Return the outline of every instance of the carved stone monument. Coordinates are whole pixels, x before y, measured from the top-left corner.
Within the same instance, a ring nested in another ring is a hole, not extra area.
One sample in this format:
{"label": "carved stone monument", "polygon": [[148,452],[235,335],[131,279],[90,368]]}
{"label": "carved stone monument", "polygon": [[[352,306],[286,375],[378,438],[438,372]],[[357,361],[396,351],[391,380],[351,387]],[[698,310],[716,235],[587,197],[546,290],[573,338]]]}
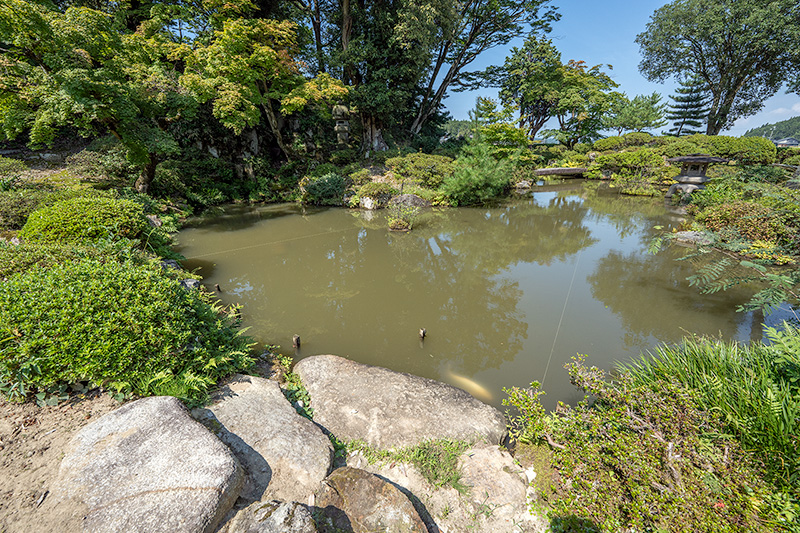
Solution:
{"label": "carved stone monument", "polygon": [[336,122],[334,130],[337,135],[337,142],[340,148],[344,148],[348,145],[350,128],[349,123],[349,117],[350,113],[348,107],[344,105],[335,105],[332,111],[333,117]]}
{"label": "carved stone monument", "polygon": [[671,163],[681,163],[681,168],[680,175],[674,179],[679,182],[672,185],[666,194],[666,198],[671,198],[676,191],[680,191],[684,195],[705,188],[705,183],[711,179],[706,176],[706,172],[710,163],[727,163],[728,159],[714,157],[704,154],[689,154],[691,155],[678,157],[667,159]]}

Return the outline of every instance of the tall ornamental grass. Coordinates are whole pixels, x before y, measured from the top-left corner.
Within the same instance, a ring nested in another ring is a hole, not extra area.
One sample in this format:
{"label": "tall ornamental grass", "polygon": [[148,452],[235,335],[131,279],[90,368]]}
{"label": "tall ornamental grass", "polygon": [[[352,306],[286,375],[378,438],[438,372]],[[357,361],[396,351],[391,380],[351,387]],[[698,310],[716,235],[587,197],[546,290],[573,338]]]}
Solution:
{"label": "tall ornamental grass", "polygon": [[771,481],[793,493],[796,499],[800,494],[800,329],[786,323],[781,331],[769,327],[766,331],[772,344],[753,343],[748,345],[731,342],[727,343],[702,339],[688,339],[680,346],[658,348],[655,352],[622,367],[632,374],[635,381],[643,385],[659,381],[676,381],[696,393],[698,406],[702,409],[720,414],[730,434],[740,442],[743,448],[755,454],[766,466]]}

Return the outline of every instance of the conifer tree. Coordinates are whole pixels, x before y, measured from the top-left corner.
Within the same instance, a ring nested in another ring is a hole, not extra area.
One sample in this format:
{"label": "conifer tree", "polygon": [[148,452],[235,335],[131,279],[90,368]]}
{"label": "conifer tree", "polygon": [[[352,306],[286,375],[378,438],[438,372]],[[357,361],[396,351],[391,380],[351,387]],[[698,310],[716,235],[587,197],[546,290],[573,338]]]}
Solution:
{"label": "conifer tree", "polygon": [[691,77],[679,82],[681,86],[676,89],[677,94],[669,97],[675,102],[669,106],[668,114],[666,118],[675,125],[668,132],[673,136],[689,135],[702,132],[698,129],[705,123],[709,112],[708,99],[705,84],[699,77]]}

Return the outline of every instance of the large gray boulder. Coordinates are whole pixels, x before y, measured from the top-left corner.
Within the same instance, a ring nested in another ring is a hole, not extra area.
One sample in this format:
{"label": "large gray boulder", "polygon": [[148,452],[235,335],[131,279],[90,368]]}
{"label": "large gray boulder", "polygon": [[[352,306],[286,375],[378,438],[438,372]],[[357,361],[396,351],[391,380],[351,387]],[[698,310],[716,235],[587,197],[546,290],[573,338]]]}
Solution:
{"label": "large gray boulder", "polygon": [[427,529],[409,499],[398,489],[391,484],[364,470],[348,467],[344,467],[336,470],[328,477],[316,497],[316,505],[324,517],[323,531],[351,531],[355,533],[427,533]]}
{"label": "large gray boulder", "polygon": [[242,469],[229,449],[200,424],[193,420],[181,402],[174,397],[151,397],[129,403],[89,424],[76,434],[68,445],[51,493],[57,506],[78,508],[85,512],[82,530],[100,533],[212,532],[239,496],[243,481]]}
{"label": "large gray boulder", "polygon": [[506,423],[503,415],[496,409],[479,401],[463,390],[444,383],[383,368],[361,364],[333,355],[320,355],[303,359],[295,365],[294,372],[299,375],[311,397],[315,422],[343,441],[362,440],[373,446],[386,449],[416,445],[426,440],[440,439],[483,440],[497,445],[506,433]]}
{"label": "large gray boulder", "polygon": [[389,205],[398,205],[408,207],[430,207],[432,203],[416,195],[412,194],[402,194],[392,198]]}
{"label": "large gray boulder", "polygon": [[273,499],[288,501],[307,502],[330,471],[333,454],[331,442],[315,424],[298,414],[284,396],[277,382],[253,376],[236,375],[212,397],[212,404],[206,409],[200,409],[193,412],[196,418],[215,432],[220,439],[229,446],[244,467],[246,474],[245,486],[240,496],[251,501]]}
{"label": "large gray boulder", "polygon": [[311,513],[306,506],[296,502],[284,502],[276,500],[264,502],[256,502],[238,512],[232,520],[224,525],[218,533],[318,533],[317,527]]}

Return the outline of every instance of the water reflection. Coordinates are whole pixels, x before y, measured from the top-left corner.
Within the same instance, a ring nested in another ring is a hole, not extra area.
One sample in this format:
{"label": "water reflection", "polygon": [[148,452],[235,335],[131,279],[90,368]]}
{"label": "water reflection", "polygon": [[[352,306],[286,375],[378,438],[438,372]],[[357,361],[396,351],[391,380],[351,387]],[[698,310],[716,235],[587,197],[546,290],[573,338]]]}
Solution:
{"label": "water reflection", "polygon": [[[676,222],[659,200],[626,199],[590,194],[574,183],[541,189],[528,196],[490,208],[431,210],[420,217],[413,232],[400,234],[387,231],[384,214],[332,209],[303,209],[291,205],[260,208],[230,208],[223,217],[205,221],[181,233],[182,252],[190,259],[189,266],[201,266],[207,285],[221,284],[223,301],[243,304],[246,325],[259,341],[289,345],[295,332],[303,338],[302,356],[327,352],[452,383],[468,380],[485,391],[499,407],[503,388],[546,378],[547,404],[576,398],[561,366],[577,353],[589,353],[591,363],[606,368],[660,342],[677,342],[685,330],[737,339],[753,329],[740,326],[751,317],[736,314],[733,308],[747,298],[747,291],[703,296],[685,282],[689,267],[673,261],[680,251],[675,249],[652,256],[646,254],[647,242],[662,228]],[[418,329],[424,327],[429,333],[424,342],[419,342]]]}

